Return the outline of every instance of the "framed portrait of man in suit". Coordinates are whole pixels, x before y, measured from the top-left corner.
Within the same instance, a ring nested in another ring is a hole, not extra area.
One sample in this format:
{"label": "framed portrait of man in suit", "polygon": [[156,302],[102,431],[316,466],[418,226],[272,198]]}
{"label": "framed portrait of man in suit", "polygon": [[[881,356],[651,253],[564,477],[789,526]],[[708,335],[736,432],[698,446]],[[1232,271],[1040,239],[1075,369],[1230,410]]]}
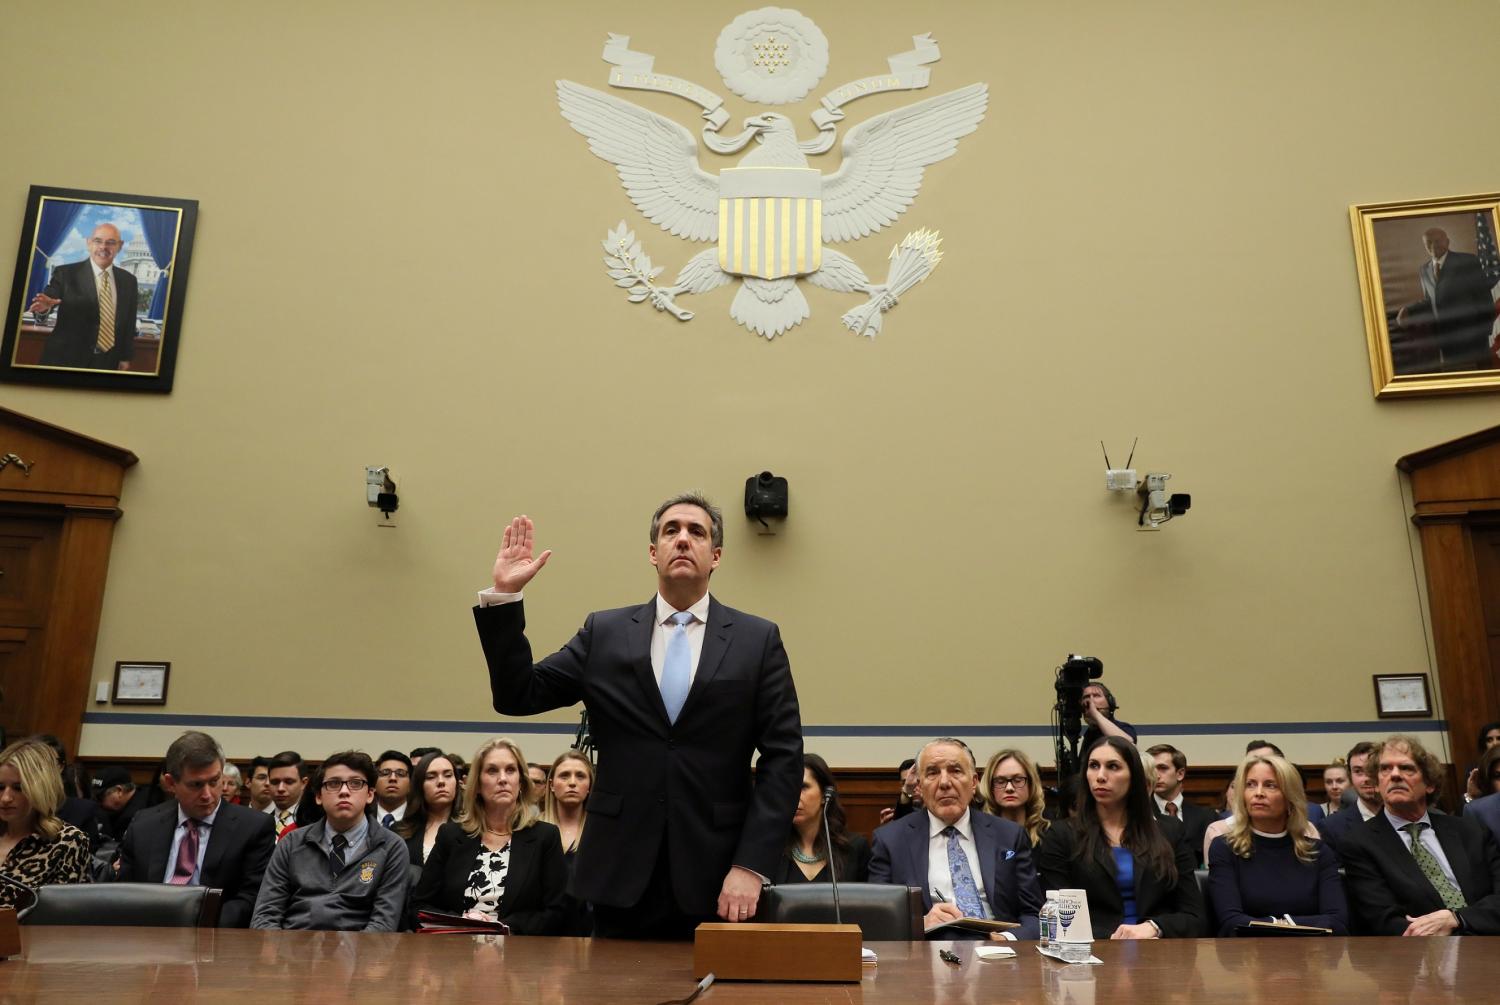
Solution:
{"label": "framed portrait of man in suit", "polygon": [[1500,387],[1500,319],[1496,316],[1500,294],[1500,250],[1497,245],[1499,193],[1462,197],[1353,205],[1350,211],[1367,333],[1374,392],[1377,398],[1484,391]]}
{"label": "framed portrait of man in suit", "polygon": [[162,392],[170,392],[182,330],[182,312],[197,215],[196,200],[33,186],[28,195],[0,354],[0,379],[8,382]]}

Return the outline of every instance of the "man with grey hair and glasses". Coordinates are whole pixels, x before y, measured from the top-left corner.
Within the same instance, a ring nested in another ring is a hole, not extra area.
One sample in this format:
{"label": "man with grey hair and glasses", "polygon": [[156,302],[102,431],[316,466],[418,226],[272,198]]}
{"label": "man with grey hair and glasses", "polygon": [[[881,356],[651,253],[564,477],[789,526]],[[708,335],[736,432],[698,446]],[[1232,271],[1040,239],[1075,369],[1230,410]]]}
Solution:
{"label": "man with grey hair and glasses", "polygon": [[[488,665],[495,710],[506,715],[528,715],[584,702],[599,758],[571,892],[594,906],[596,935],[630,938],[690,938],[698,923],[716,918],[739,923],[753,918],[762,884],[778,865],[802,784],[803,754],[799,706],[779,628],[772,622],[728,608],[708,593],[709,578],[721,559],[723,515],[698,493],[666,499],[651,516],[648,557],[656,572],[657,593],[643,604],[590,614],[571,642],[536,662],[526,636],[521,592],[551,557],[551,550],[534,553],[534,524],[523,514],[508,524],[493,569],[493,587],[482,591],[474,615]],[[760,754],[752,779],[751,759]]]}
{"label": "man with grey hair and glasses", "polygon": [[121,842],[118,881],[206,886],[223,890],[219,927],[248,927],[262,880],[275,843],[272,821],[268,815],[221,800],[224,754],[215,740],[203,732],[186,731],[168,747],[164,763],[163,786],[175,798],[135,814]]}

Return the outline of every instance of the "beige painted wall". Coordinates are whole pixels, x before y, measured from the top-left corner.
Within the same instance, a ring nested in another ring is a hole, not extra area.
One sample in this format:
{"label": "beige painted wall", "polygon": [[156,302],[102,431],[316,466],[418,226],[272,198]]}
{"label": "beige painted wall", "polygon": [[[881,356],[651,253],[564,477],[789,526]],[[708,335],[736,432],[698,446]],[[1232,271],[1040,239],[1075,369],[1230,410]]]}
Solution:
{"label": "beige painted wall", "polygon": [[[1200,723],[1373,719],[1370,673],[1429,669],[1395,458],[1496,422],[1497,397],[1377,403],[1372,398],[1347,217],[1348,203],[1494,190],[1500,143],[1489,130],[1493,89],[1456,86],[1430,101],[1431,78],[1466,79],[1493,60],[1500,5],[1452,2],[1464,32],[1426,36],[1404,2],[1146,3],[802,3],[832,40],[833,62],[820,88],[878,71],[921,30],[943,46],[930,94],[982,80],[991,86],[990,116],[952,159],[929,170],[920,199],[895,228],[843,249],[877,275],[894,240],[919,225],[941,228],[947,260],[891,314],[878,342],[855,339],[836,320],[857,299],[806,287],[814,317],[771,345],[728,320],[729,289],[691,301],[691,324],[627,303],[604,276],[597,241],[623,217],[670,274],[696,249],[651,227],[556,111],[555,77],[603,86],[605,32],[624,32],[661,67],[721,91],[712,41],[740,7],[699,4],[158,3],[124,18],[117,4],[7,3],[0,100],[11,155],[0,161],[0,269],[10,269],[28,184],[194,197],[202,202],[175,392],[157,397],[4,386],[6,405],[134,449],[99,639],[95,677],[107,680],[117,658],[172,661],[171,713],[478,720],[491,715],[468,610],[508,516],[527,511],[556,556],[527,596],[538,647],[561,644],[589,610],[648,598],[645,519],[659,498],[688,485],[706,489],[731,511],[717,595],[782,623],[808,724],[1045,723],[1052,668],[1069,649],[1098,654],[1133,721]],[[1134,533],[1130,504],[1103,491],[1099,439],[1122,456],[1139,434],[1138,468],[1169,471],[1196,508],[1159,535]],[[767,467],[791,478],[793,517],[776,537],[760,537],[736,511],[744,477]],[[390,464],[400,483],[399,529],[381,530],[362,500],[364,464]],[[154,733],[90,726],[84,752],[143,755],[161,749]],[[1290,745],[1292,756],[1321,761],[1349,744],[1343,736]],[[850,106],[851,124],[913,99],[884,94]],[[686,102],[637,92],[632,98],[691,126]],[[1195,759],[1226,759],[1238,739],[1204,738]],[[809,100],[787,110],[808,131]]]}

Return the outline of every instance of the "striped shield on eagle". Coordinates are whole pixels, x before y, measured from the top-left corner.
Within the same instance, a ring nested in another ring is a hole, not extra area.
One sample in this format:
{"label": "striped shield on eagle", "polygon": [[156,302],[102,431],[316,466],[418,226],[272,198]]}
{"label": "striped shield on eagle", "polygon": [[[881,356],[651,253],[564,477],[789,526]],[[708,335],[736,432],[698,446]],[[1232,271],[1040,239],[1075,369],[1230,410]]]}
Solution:
{"label": "striped shield on eagle", "polygon": [[822,173],[816,168],[787,167],[737,167],[719,171],[718,262],[723,272],[771,280],[817,272],[822,265]]}

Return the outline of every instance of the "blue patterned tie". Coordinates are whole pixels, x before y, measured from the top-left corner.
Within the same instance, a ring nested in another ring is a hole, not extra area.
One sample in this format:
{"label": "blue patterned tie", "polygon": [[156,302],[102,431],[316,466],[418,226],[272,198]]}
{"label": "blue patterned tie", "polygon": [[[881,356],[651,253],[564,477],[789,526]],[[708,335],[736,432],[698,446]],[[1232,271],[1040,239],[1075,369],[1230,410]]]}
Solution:
{"label": "blue patterned tie", "polygon": [[691,684],[691,649],[686,626],[694,621],[694,616],[688,612],[673,613],[669,619],[676,627],[668,641],[664,658],[660,687],[663,700],[670,723],[674,724],[685,702]]}
{"label": "blue patterned tie", "polygon": [[978,888],[971,870],[968,858],[960,843],[960,835],[957,829],[950,825],[942,833],[946,836],[949,869],[953,888],[955,904],[965,917],[984,918],[985,914],[979,895]]}

